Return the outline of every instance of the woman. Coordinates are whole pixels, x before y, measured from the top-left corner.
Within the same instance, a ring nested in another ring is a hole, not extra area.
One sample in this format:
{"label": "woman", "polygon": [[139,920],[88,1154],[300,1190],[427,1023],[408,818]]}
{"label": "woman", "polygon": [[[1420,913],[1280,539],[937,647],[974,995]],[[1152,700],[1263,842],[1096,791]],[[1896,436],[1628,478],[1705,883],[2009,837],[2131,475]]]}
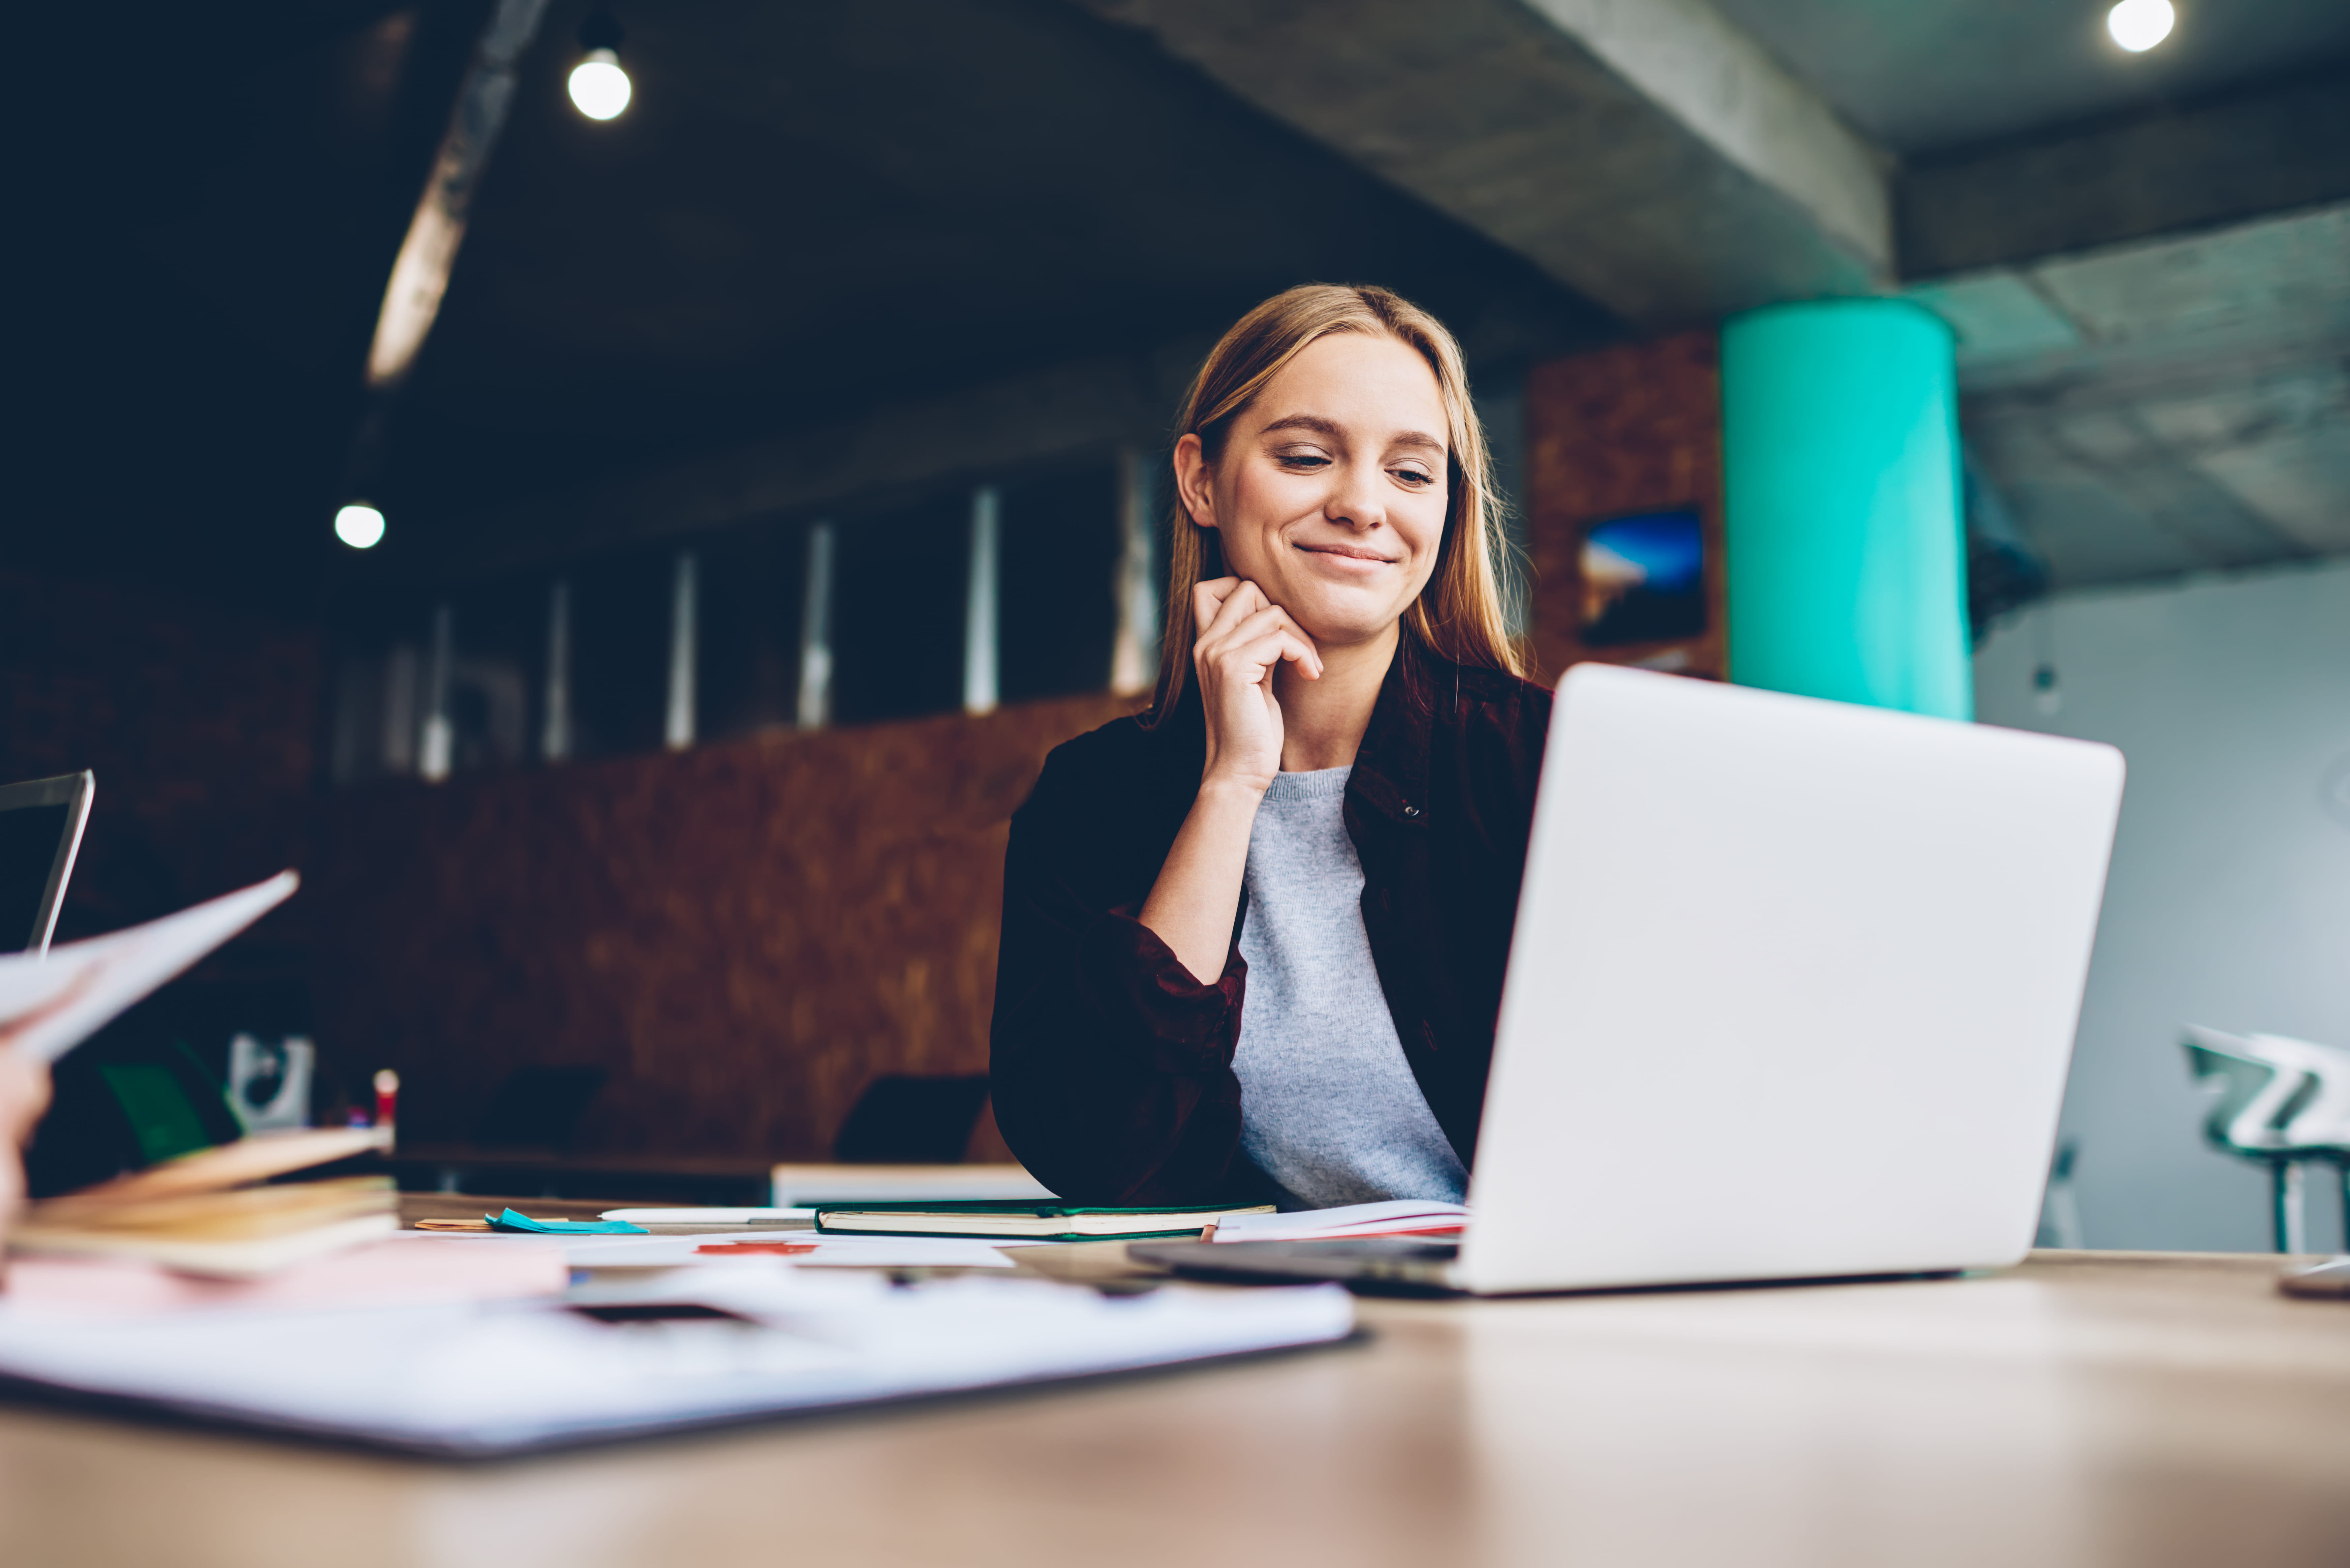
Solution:
{"label": "woman", "polygon": [[1275,1200],[1293,1209],[1398,1198],[1460,1199],[1472,1155],[1551,699],[1524,680],[1499,610],[1486,452],[1456,344],[1438,321],[1384,289],[1308,285],[1258,306],[1208,356],[1187,398],[1173,461],[1178,491],[1164,651],[1154,707],[1056,748],[1013,825],[993,1041],[994,1112],[1007,1141],[1035,1175],[1065,1198],[1109,1205]]}

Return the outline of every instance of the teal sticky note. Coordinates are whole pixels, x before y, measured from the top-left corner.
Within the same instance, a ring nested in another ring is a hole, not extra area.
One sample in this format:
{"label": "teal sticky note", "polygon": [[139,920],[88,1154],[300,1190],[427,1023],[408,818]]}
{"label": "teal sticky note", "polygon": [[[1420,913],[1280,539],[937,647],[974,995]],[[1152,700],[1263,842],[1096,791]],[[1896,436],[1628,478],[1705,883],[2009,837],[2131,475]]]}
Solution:
{"label": "teal sticky note", "polygon": [[484,1218],[494,1230],[560,1235],[650,1234],[645,1228],[623,1221],[588,1221],[537,1220],[509,1208],[497,1215],[484,1214]]}

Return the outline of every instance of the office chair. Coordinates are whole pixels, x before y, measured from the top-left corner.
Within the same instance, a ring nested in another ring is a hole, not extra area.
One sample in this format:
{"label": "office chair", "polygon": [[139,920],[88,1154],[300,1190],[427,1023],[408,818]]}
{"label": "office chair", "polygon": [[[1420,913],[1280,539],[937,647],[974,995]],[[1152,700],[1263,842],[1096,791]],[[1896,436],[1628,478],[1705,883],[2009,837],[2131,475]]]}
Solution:
{"label": "office chair", "polygon": [[869,1083],[844,1121],[835,1141],[834,1158],[840,1163],[950,1164],[962,1162],[989,1095],[989,1079],[985,1075],[930,1076],[882,1075]]}
{"label": "office chair", "polygon": [[2279,1252],[2308,1251],[2305,1205],[2306,1169],[2312,1163],[2331,1165],[2344,1189],[2345,1248],[2350,1251],[2350,1051],[2272,1035],[2236,1036],[2189,1024],[2183,1043],[2194,1076],[2219,1095],[2202,1128],[2208,1142],[2226,1152],[2267,1165],[2272,1175],[2273,1241]]}
{"label": "office chair", "polygon": [[2287,1146],[2320,1150],[2314,1158],[2332,1167],[2341,1189],[2344,1251],[2350,1252],[2350,1050],[2272,1034],[2248,1035],[2247,1043],[2261,1057],[2303,1071],[2309,1082],[2305,1095],[2282,1128]]}

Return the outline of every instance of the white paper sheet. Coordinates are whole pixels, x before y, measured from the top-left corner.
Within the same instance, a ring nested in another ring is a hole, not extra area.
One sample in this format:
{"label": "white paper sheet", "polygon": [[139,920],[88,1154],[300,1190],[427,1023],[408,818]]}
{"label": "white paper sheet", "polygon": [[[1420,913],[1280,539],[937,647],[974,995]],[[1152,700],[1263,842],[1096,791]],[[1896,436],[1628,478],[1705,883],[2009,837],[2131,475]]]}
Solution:
{"label": "white paper sheet", "polygon": [[439,1453],[482,1454],[729,1418],[1142,1367],[1339,1339],[1352,1331],[1352,1301],[1334,1286],[1235,1292],[1174,1286],[1124,1299],[1042,1281],[980,1275],[899,1288],[879,1275],[825,1270],[692,1268],[661,1278],[656,1293],[626,1293],[627,1302],[696,1303],[752,1319],[606,1324],[548,1303],[273,1314],[218,1312],[115,1324],[35,1322],[0,1308],[0,1373],[79,1393],[113,1396],[210,1417]]}
{"label": "white paper sheet", "polygon": [[[920,1237],[842,1237],[765,1229],[665,1236],[587,1236],[566,1239],[567,1259],[574,1268],[666,1266],[718,1262],[783,1263],[795,1266],[1013,1268],[1012,1262],[993,1241]],[[787,1246],[795,1250],[788,1253],[772,1251],[708,1252],[702,1250],[739,1242],[767,1248]]]}
{"label": "white paper sheet", "polygon": [[53,947],[47,955],[0,955],[0,1044],[45,1063],[53,1062],[163,983],[180,974],[286,898],[298,888],[298,875],[290,869],[258,884],[123,931]]}

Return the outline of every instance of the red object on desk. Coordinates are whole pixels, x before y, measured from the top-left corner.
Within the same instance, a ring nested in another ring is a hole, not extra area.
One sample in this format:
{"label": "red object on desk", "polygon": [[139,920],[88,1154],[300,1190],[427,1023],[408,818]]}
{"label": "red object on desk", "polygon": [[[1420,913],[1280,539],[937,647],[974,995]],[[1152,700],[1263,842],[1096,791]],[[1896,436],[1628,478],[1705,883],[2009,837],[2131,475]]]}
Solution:
{"label": "red object on desk", "polygon": [[393,1136],[400,1080],[396,1072],[388,1068],[378,1071],[372,1078],[376,1099],[375,1125],[384,1135],[384,1141],[388,1147]]}
{"label": "red object on desk", "polygon": [[759,1254],[800,1255],[818,1251],[819,1242],[738,1241],[701,1245],[695,1249],[697,1253],[720,1254]]}

